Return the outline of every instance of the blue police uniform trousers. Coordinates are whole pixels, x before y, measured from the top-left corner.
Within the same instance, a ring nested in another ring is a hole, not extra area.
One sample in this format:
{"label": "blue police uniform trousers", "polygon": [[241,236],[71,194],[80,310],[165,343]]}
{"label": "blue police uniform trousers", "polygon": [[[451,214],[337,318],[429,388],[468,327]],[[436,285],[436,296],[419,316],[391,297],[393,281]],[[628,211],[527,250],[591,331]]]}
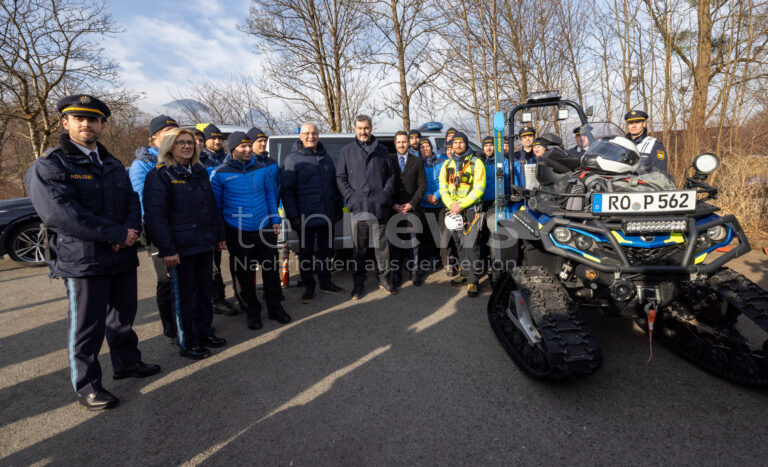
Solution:
{"label": "blue police uniform trousers", "polygon": [[186,256],[181,256],[179,265],[168,269],[171,277],[173,311],[179,345],[184,349],[190,349],[200,345],[200,339],[214,336],[212,325],[213,318],[212,297],[212,272],[213,252],[208,252]]}
{"label": "blue police uniform trousers", "polygon": [[68,325],[68,352],[71,380],[75,390],[80,395],[87,395],[102,388],[101,383],[102,371],[97,358],[105,336],[109,347],[113,369],[120,369],[134,365],[141,361],[141,354],[137,347],[138,339],[132,328],[137,308],[137,271],[133,267],[130,271],[111,275],[100,275],[72,278],[64,278],[69,302]]}

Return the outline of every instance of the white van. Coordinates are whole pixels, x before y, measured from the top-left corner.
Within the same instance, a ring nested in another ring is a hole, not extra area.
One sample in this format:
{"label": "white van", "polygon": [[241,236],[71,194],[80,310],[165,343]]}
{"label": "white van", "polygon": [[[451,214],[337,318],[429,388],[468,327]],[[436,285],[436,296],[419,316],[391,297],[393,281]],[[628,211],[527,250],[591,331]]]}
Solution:
{"label": "white van", "polygon": [[[297,134],[277,135],[269,137],[268,144],[269,155],[276,160],[281,168],[285,156],[290,153],[294,145],[299,139]],[[324,146],[335,166],[339,156],[339,150],[344,146],[354,141],[356,136],[352,133],[324,133],[319,135],[319,140]],[[334,226],[334,249],[339,250],[352,248],[351,229],[351,221],[347,211],[344,207],[344,218]],[[422,137],[430,137],[434,148],[437,147],[437,152],[443,152],[445,137],[444,132],[428,131],[422,131]],[[394,142],[394,133],[373,133],[379,143],[384,145],[393,157],[396,153]],[[298,240],[295,233],[286,231],[285,240],[288,244],[292,252],[298,252]],[[470,139],[468,145],[470,151],[482,153],[481,147],[477,141]]]}

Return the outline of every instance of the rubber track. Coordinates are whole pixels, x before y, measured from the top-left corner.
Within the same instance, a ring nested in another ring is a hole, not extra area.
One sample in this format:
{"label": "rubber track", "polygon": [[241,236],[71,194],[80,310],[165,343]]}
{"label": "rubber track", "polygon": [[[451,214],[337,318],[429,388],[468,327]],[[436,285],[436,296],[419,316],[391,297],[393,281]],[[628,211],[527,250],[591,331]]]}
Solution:
{"label": "rubber track", "polygon": [[710,286],[720,294],[728,303],[732,305],[763,330],[768,332],[768,291],[766,291],[742,275],[728,268],[723,268],[708,279]]}
{"label": "rubber track", "polygon": [[[707,346],[712,347],[713,343],[702,340],[701,335],[697,327],[693,326],[686,322],[671,318],[667,318],[661,321],[662,327],[659,333],[654,333],[654,338],[658,337],[663,344],[682,357],[703,369],[722,378],[741,384],[755,387],[768,388],[768,357],[762,354],[761,349],[754,349],[751,357],[759,371],[759,375],[754,375],[739,373],[732,363],[725,369],[711,364],[704,356],[702,352]],[[723,268],[707,280],[710,286],[716,291],[733,307],[768,333],[768,292],[759,287],[744,276],[727,268]],[[698,341],[698,345],[692,348],[675,337],[670,337],[662,330],[670,319],[674,320],[678,326],[682,325],[690,331],[685,339]],[[720,342],[715,346],[724,354],[732,358],[733,352],[738,350],[732,348],[725,342]],[[646,325],[645,320],[638,320],[642,328]]]}
{"label": "rubber track", "polygon": [[[520,290],[542,338],[541,345],[545,352],[548,364],[546,371],[534,373],[517,359],[522,358],[511,343],[503,346],[516,362],[529,376],[552,381],[569,380],[591,375],[602,366],[602,353],[599,344],[590,327],[577,315],[578,308],[560,282],[542,267],[528,267],[516,267],[510,276],[514,283],[504,282],[503,287],[515,287]],[[502,303],[496,303],[495,306],[506,307],[506,301],[501,297]],[[503,336],[495,329],[500,340]]]}

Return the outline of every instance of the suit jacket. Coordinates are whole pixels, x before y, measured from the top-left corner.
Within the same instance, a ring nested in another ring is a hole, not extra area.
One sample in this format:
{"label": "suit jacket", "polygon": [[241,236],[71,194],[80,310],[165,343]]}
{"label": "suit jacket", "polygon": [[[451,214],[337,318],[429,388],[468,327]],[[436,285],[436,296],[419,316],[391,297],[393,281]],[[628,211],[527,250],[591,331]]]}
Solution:
{"label": "suit jacket", "polygon": [[[401,204],[410,203],[413,208],[413,212],[419,212],[421,208],[420,204],[426,190],[426,179],[423,158],[408,154],[405,165],[400,178],[400,183],[396,200],[397,204]],[[399,172],[398,155],[395,155],[395,164]]]}

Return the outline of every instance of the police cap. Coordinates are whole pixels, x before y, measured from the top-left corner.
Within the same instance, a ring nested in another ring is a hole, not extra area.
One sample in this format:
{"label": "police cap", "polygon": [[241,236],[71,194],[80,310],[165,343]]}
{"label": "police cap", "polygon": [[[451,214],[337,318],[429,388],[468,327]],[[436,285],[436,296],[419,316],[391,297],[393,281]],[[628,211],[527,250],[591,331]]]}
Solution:
{"label": "police cap", "polygon": [[268,138],[268,136],[260,129],[256,127],[253,127],[246,133],[247,137],[253,141],[255,141],[261,138]]}
{"label": "police cap", "polygon": [[581,134],[581,127],[577,127],[573,129],[573,134],[576,136],[580,136]]}
{"label": "police cap", "polygon": [[216,125],[210,124],[205,127],[203,131],[204,139],[207,140],[213,138],[223,138],[223,135],[220,129]]}
{"label": "police cap", "polygon": [[543,141],[544,142],[542,138],[537,138],[533,140],[532,146],[540,145],[543,145]]}
{"label": "police cap", "polygon": [[246,133],[239,131],[231,133],[227,139],[227,149],[231,152],[237,147],[241,144],[247,143],[248,144],[252,144],[253,140],[248,137]]}
{"label": "police cap", "polygon": [[485,136],[482,140],[482,145],[484,146],[487,144],[494,144],[494,138],[491,136]]}
{"label": "police cap", "polygon": [[90,117],[100,117],[104,119],[108,118],[112,114],[106,104],[97,98],[86,94],[78,94],[64,97],[57,104],[56,109],[62,116],[67,114],[72,115]]}
{"label": "police cap", "polygon": [[529,126],[523,126],[520,131],[519,133],[519,137],[528,136],[528,135],[533,136],[535,136],[535,131],[533,127]]}
{"label": "police cap", "polygon": [[626,122],[631,123],[629,122],[646,121],[648,118],[648,114],[641,110],[633,110],[625,114],[624,118]]}
{"label": "police cap", "polygon": [[149,126],[149,135],[151,136],[155,134],[161,130],[167,127],[179,127],[178,122],[174,119],[166,115],[159,115],[151,120]]}

